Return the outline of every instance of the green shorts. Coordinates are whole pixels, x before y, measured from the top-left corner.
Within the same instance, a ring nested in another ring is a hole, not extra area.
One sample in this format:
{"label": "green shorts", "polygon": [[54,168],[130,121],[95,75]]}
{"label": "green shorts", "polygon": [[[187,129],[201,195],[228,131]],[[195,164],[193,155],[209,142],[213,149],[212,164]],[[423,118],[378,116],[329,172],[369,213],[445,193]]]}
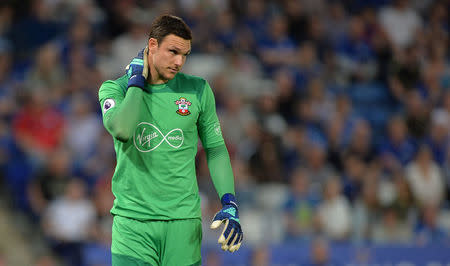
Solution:
{"label": "green shorts", "polygon": [[184,265],[201,265],[201,251],[202,229],[200,219],[192,219],[161,221],[160,220],[150,221],[140,221],[115,215],[112,230],[112,242],[111,249],[113,266],[133,266],[150,265],[154,266],[158,265],[165,266],[175,265],[179,266]]}

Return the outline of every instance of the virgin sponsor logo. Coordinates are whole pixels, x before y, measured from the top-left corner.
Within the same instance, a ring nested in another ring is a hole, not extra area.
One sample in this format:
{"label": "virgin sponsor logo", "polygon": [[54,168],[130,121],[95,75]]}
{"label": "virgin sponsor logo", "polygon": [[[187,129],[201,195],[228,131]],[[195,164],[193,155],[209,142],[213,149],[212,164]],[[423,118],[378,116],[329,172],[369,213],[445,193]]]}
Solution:
{"label": "virgin sponsor logo", "polygon": [[137,149],[142,152],[149,152],[154,150],[161,146],[164,143],[175,149],[179,149],[182,145],[184,141],[184,135],[182,129],[176,128],[171,130],[165,134],[157,127],[153,124],[146,122],[140,122],[136,128],[134,135],[134,144]]}

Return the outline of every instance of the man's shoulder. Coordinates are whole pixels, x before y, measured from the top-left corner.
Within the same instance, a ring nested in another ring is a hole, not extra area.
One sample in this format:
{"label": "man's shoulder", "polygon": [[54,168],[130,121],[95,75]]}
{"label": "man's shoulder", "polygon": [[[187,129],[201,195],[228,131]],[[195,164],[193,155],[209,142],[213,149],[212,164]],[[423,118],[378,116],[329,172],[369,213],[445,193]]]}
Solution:
{"label": "man's shoulder", "polygon": [[179,72],[176,77],[177,77],[177,80],[182,83],[187,83],[199,88],[203,88],[206,82],[206,81],[204,78],[188,74]]}
{"label": "man's shoulder", "polygon": [[114,80],[107,80],[102,83],[101,88],[106,87],[116,87],[124,89],[126,89],[128,81],[127,75],[126,74]]}
{"label": "man's shoulder", "polygon": [[110,90],[119,91],[126,91],[128,80],[127,76],[125,75],[122,76],[114,80],[108,80],[104,81],[100,87],[99,91],[99,95],[100,94],[105,91],[112,91]]}

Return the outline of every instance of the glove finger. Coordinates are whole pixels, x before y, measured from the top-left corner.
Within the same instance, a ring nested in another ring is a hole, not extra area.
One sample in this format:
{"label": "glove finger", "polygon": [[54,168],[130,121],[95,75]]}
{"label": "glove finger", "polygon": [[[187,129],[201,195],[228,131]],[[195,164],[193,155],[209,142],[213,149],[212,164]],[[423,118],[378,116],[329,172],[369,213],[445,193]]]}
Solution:
{"label": "glove finger", "polygon": [[218,214],[217,212],[213,218],[212,224],[211,224],[210,228],[213,229],[217,229],[221,224],[225,222],[225,217],[224,219],[221,215],[220,217],[220,212],[218,212]]}
{"label": "glove finger", "polygon": [[232,237],[229,239],[228,244],[230,246],[230,250],[231,252],[231,247],[235,246],[235,243],[237,243],[237,241],[240,237],[240,234],[238,232],[234,232]]}
{"label": "glove finger", "polygon": [[242,243],[243,237],[242,231],[239,238],[239,241],[229,249],[232,253],[233,252],[237,251],[240,247]]}
{"label": "glove finger", "polygon": [[142,59],[144,58],[145,50],[145,49],[148,47],[144,48],[138,52],[137,58]]}
{"label": "glove finger", "polygon": [[228,249],[231,245],[231,243],[234,239],[237,233],[237,231],[233,228],[232,228],[228,236],[225,240],[223,244],[224,245],[226,246],[226,250],[228,250]]}
{"label": "glove finger", "polygon": [[142,74],[146,79],[148,76],[148,46],[144,49],[143,58],[143,70]]}
{"label": "glove finger", "polygon": [[229,227],[229,221],[227,218],[225,221],[225,225],[223,230],[218,240],[218,244],[219,243],[223,244],[225,241],[226,237],[228,237],[228,234],[230,230]]}
{"label": "glove finger", "polygon": [[215,222],[214,220],[210,226],[211,229],[217,229],[223,222],[223,220],[216,220]]}
{"label": "glove finger", "polygon": [[235,251],[239,250],[240,246],[241,246],[242,242],[241,242],[235,246],[234,251]]}
{"label": "glove finger", "polygon": [[230,245],[228,244],[234,237],[236,233],[233,227],[223,243],[222,244],[222,250],[226,251],[227,250],[229,249]]}
{"label": "glove finger", "polygon": [[238,250],[239,249],[243,239],[243,233],[241,229],[240,229],[236,235],[236,241],[234,241],[234,243],[229,247],[229,251],[232,252],[234,252]]}

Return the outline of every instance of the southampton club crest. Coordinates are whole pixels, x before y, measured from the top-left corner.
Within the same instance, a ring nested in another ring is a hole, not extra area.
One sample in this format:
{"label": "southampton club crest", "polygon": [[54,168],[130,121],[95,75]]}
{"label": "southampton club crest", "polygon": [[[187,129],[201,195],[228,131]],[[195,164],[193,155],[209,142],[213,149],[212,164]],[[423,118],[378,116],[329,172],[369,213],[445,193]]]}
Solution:
{"label": "southampton club crest", "polygon": [[178,111],[177,109],[176,113],[183,116],[186,116],[190,114],[189,107],[190,105],[191,107],[191,102],[186,99],[187,98],[181,97],[180,96],[179,100],[175,101],[175,104],[178,105]]}

